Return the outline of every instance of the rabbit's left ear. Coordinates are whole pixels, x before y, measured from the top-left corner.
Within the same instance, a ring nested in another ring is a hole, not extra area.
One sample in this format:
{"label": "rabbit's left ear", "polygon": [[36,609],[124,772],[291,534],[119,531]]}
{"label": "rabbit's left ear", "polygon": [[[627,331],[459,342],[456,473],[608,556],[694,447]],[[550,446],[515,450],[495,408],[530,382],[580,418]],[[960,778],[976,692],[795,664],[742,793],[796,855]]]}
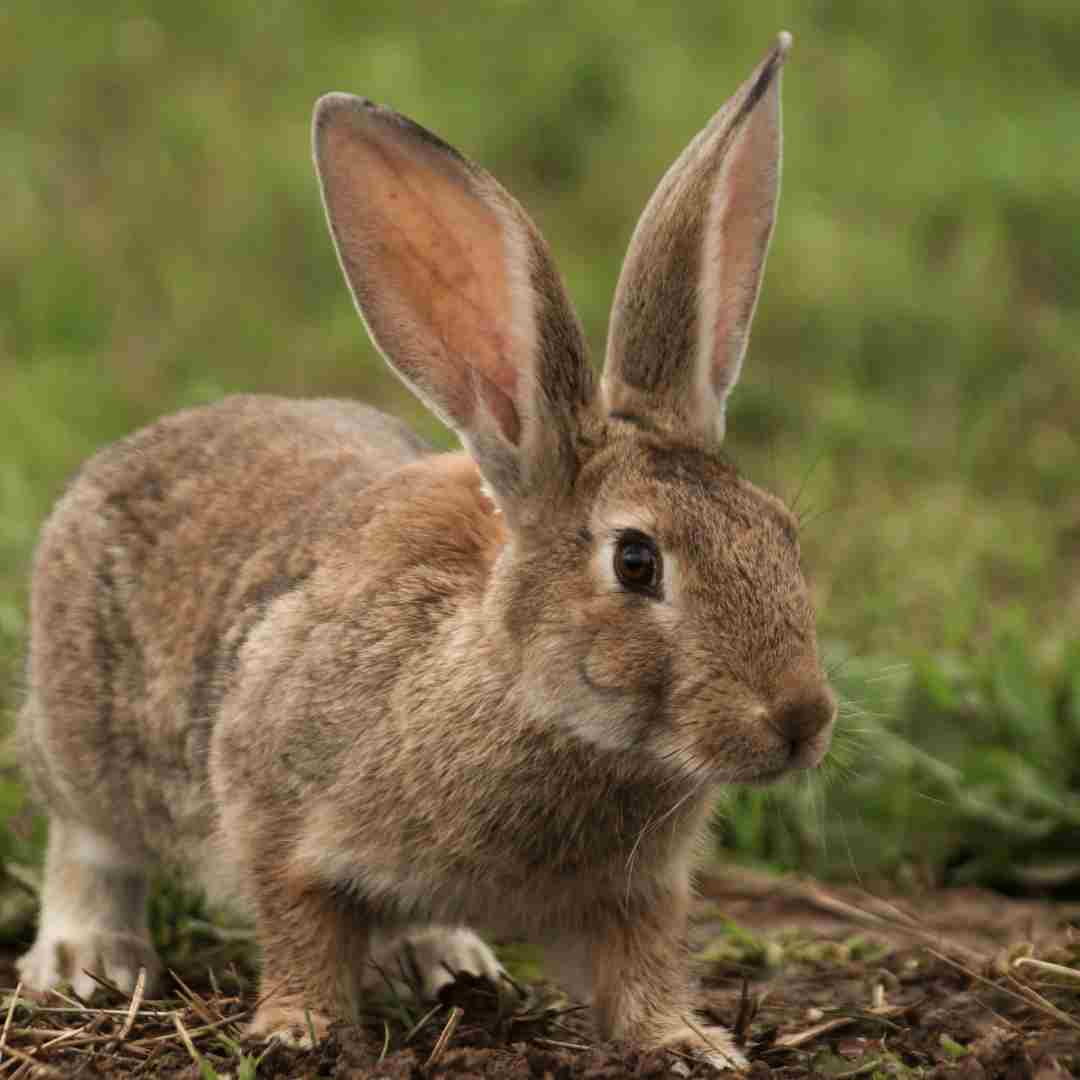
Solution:
{"label": "rabbit's left ear", "polygon": [[603,389],[608,413],[711,445],[723,439],[725,400],[738,378],[759,291],[778,200],[781,148],[779,89],[781,65],[792,39],[782,32],[770,53],[666,173],[638,223],[622,270],[611,317]]}

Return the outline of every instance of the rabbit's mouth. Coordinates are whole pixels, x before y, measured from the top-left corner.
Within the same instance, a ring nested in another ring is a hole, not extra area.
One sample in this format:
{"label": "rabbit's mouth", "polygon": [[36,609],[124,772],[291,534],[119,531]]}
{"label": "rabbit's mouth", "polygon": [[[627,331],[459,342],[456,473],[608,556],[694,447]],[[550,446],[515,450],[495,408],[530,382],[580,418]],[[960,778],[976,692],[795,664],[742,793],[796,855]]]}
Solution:
{"label": "rabbit's mouth", "polygon": [[820,762],[804,765],[793,759],[780,765],[752,771],[748,770],[735,776],[731,782],[741,785],[753,787],[762,787],[770,785],[798,771],[813,769],[817,768]]}
{"label": "rabbit's mouth", "polygon": [[829,728],[821,732],[809,740],[789,746],[786,759],[778,761],[771,755],[758,766],[752,766],[737,771],[729,782],[757,787],[769,785],[795,772],[815,770],[820,767],[827,753],[831,740],[831,724]]}
{"label": "rabbit's mouth", "polygon": [[755,787],[764,787],[776,782],[790,775],[801,768],[789,762],[779,766],[775,766],[736,777],[734,782],[743,785]]}

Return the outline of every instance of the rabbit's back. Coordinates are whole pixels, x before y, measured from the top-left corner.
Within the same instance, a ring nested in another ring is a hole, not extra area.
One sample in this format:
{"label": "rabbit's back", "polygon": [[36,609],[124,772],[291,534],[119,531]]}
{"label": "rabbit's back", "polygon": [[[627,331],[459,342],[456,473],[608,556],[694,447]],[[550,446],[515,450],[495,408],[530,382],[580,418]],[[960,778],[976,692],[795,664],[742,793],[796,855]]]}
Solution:
{"label": "rabbit's back", "polygon": [[422,443],[399,422],[365,406],[335,401],[294,401],[262,396],[243,396],[170,416],[97,454],[79,473],[46,524],[35,559],[28,695],[20,720],[21,755],[38,793],[54,814],[99,828],[138,857],[149,855],[189,868],[211,834],[215,812],[207,780],[207,756],[216,707],[245,640],[276,599],[301,586],[313,568],[313,535],[329,501],[352,498],[373,480],[425,453]]}

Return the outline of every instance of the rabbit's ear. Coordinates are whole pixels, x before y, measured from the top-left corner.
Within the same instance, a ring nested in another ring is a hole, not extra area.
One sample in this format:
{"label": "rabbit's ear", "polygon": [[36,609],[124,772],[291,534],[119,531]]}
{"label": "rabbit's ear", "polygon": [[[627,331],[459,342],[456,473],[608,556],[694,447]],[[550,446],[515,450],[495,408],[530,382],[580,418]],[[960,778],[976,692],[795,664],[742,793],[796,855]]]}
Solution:
{"label": "rabbit's ear", "polygon": [[790,45],[790,35],[782,32],[772,50],[663,177],[635,230],[619,281],[610,326],[603,390],[609,413],[713,444],[723,438],[725,401],[739,374],[760,286],[778,199],[781,149],[779,90],[781,64]]}
{"label": "rabbit's ear", "polygon": [[389,109],[343,94],[328,94],[316,104],[313,136],[315,157],[327,214],[342,267],[370,335],[388,362],[432,410],[460,434],[505,510],[541,485],[560,482],[571,457],[580,410],[593,400],[593,382],[581,329],[541,236],[517,202],[489,175],[425,129]]}

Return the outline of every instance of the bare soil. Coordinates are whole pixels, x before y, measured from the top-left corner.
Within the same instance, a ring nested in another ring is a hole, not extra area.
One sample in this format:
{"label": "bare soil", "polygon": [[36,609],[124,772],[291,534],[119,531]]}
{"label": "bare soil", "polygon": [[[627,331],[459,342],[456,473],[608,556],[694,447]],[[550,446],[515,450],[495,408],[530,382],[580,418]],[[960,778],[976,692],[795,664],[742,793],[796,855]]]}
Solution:
{"label": "bare soil", "polygon": [[[742,873],[703,881],[691,937],[701,978],[701,1014],[734,1029],[752,1063],[750,1077],[990,1077],[1047,1079],[1080,1076],[1080,910],[960,889],[889,900],[866,892]],[[228,969],[210,975],[198,956],[181,975],[174,998],[150,1002],[102,989],[91,1006],[52,995],[47,1003],[13,1003],[8,992],[0,1016],[0,1076],[161,1077],[317,1077],[350,1078],[490,1077],[606,1080],[621,1077],[701,1077],[716,1074],[689,1058],[596,1041],[587,1013],[538,980],[509,1006],[487,984],[461,980],[421,1024],[390,1014],[355,1026],[339,1025],[322,1045],[308,1051],[245,1043],[240,1032],[253,1002],[242,975]],[[0,986],[14,988],[13,954],[0,955]]]}

